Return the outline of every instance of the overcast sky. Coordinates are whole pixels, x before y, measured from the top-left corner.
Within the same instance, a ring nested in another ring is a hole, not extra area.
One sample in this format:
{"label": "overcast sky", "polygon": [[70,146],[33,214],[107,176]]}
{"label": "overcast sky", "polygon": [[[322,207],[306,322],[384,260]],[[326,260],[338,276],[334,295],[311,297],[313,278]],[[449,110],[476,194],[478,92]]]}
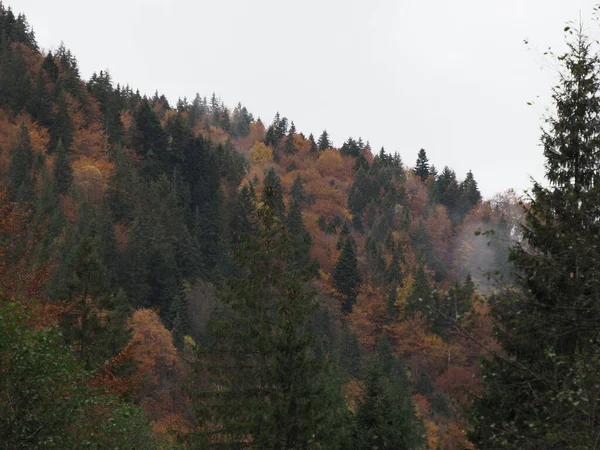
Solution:
{"label": "overcast sky", "polygon": [[550,88],[557,78],[557,66],[543,53],[550,47],[557,53],[564,48],[564,27],[581,16],[591,35],[598,37],[600,26],[591,15],[598,0],[343,0],[306,0],[300,1],[264,0],[105,0],[98,2],[75,0],[4,0],[5,6],[26,14],[43,49],[56,49],[62,40],[77,57],[83,77],[87,79],[94,72],[108,67],[115,81],[152,95],[156,89],[174,103],[180,97],[193,98],[196,92],[208,96],[215,91],[229,107],[240,101],[268,125],[277,111],[294,121],[299,132],[319,134],[326,128],[337,147],[350,136],[370,142],[375,152],[383,145],[388,152],[399,152],[407,165],[413,166],[419,149],[425,147],[432,163],[441,170],[446,164],[455,169],[460,180],[471,168],[485,197],[512,187],[521,192],[530,186],[529,176],[542,181],[544,172],[542,152],[539,146],[539,128],[550,102]]}

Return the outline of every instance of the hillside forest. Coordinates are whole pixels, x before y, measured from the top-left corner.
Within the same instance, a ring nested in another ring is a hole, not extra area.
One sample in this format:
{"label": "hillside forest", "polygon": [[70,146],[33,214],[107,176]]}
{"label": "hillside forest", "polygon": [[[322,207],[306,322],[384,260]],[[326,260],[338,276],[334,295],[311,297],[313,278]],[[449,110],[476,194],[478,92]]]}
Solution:
{"label": "hillside forest", "polygon": [[240,448],[279,449],[583,449],[600,448],[600,297],[600,183],[600,70],[597,44],[576,30],[565,29],[569,50],[558,58],[562,78],[553,91],[554,112],[546,118],[541,137],[549,186],[536,183],[523,198],[511,190],[483,200],[474,174],[435,166],[423,148],[399,153],[373,148],[358,135],[334,146],[326,130],[306,134],[279,112],[264,122],[241,104],[227,106],[214,94],[169,102],[163,94],[143,95],[128,85],[114,84],[107,69],[83,80],[75,57],[63,44],[54,51],[41,49],[27,20],[0,2],[0,449],[171,449]]}

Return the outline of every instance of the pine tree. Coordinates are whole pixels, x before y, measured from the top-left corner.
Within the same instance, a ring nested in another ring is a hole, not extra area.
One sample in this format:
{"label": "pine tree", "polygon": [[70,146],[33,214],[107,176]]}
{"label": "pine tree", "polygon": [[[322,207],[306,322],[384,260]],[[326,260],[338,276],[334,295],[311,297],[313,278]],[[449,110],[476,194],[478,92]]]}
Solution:
{"label": "pine tree", "polygon": [[424,181],[430,176],[430,171],[428,159],[425,149],[420,149],[417,160],[415,166],[414,172],[416,176],[420,177]]}
{"label": "pine tree", "polygon": [[598,297],[600,282],[598,247],[600,232],[600,161],[598,157],[600,146],[600,61],[588,38],[579,32],[575,40],[568,43],[568,52],[559,59],[563,67],[560,85],[553,90],[556,114],[548,119],[542,137],[549,188],[535,182],[525,211],[522,242],[511,249],[510,258],[518,273],[518,285],[499,296],[494,303],[494,313],[498,322],[497,336],[506,353],[484,362],[485,390],[473,409],[471,440],[482,448],[588,448],[600,436],[600,426],[597,420],[598,374],[600,367],[600,304]]}
{"label": "pine tree", "polygon": [[342,294],[343,298],[342,310],[346,313],[350,313],[356,300],[361,280],[355,249],[356,245],[352,237],[350,235],[345,241],[344,245],[334,270],[333,278],[336,289]]}

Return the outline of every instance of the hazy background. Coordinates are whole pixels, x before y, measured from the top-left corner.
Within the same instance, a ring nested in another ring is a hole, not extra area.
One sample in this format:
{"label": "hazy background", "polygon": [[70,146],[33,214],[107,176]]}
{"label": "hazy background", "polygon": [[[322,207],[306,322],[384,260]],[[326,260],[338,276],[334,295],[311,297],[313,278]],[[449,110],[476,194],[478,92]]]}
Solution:
{"label": "hazy background", "polygon": [[350,136],[369,141],[375,152],[383,145],[389,152],[399,152],[407,165],[413,166],[419,148],[424,148],[439,171],[447,164],[456,170],[460,180],[471,168],[485,197],[512,187],[520,192],[530,186],[529,176],[541,180],[544,173],[542,151],[538,144],[543,115],[551,104],[550,89],[557,78],[556,65],[544,54],[550,46],[555,53],[564,49],[564,28],[569,20],[579,22],[580,15],[590,34],[596,38],[600,27],[591,14],[598,0],[505,0],[501,2],[482,0],[317,1],[245,0],[198,1],[186,0],[105,0],[98,2],[77,0],[4,0],[4,4],[25,13],[35,30],[40,47],[55,50],[62,40],[78,59],[82,75],[88,79],[94,71],[109,68],[115,82],[132,86],[151,96],[156,89],[174,104],[179,97],[217,93],[230,108],[240,101],[268,125],[277,111],[294,121],[299,132],[319,134],[326,127],[337,147]]}

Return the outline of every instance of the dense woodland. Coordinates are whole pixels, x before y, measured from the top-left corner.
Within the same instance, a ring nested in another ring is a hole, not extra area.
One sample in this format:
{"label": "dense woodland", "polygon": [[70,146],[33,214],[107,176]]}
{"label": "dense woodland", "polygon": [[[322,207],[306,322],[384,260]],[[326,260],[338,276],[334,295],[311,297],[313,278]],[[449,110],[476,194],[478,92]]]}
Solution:
{"label": "dense woodland", "polygon": [[436,168],[424,149],[408,154],[373,149],[358,136],[334,146],[326,131],[306,135],[280,113],[266,123],[239,104],[230,110],[213,94],[170,102],[157,92],[151,98],[113,82],[106,69],[83,81],[75,57],[63,44],[55,52],[41,50],[26,17],[0,4],[0,449],[320,448],[325,449],[579,449],[600,447],[600,389],[598,240],[600,235],[600,68],[596,50],[581,33],[567,32],[569,51],[559,59],[563,76],[554,91],[555,115],[548,118],[542,137],[550,188],[537,185],[520,201],[512,190],[483,201],[473,173],[457,174],[449,167]]}

